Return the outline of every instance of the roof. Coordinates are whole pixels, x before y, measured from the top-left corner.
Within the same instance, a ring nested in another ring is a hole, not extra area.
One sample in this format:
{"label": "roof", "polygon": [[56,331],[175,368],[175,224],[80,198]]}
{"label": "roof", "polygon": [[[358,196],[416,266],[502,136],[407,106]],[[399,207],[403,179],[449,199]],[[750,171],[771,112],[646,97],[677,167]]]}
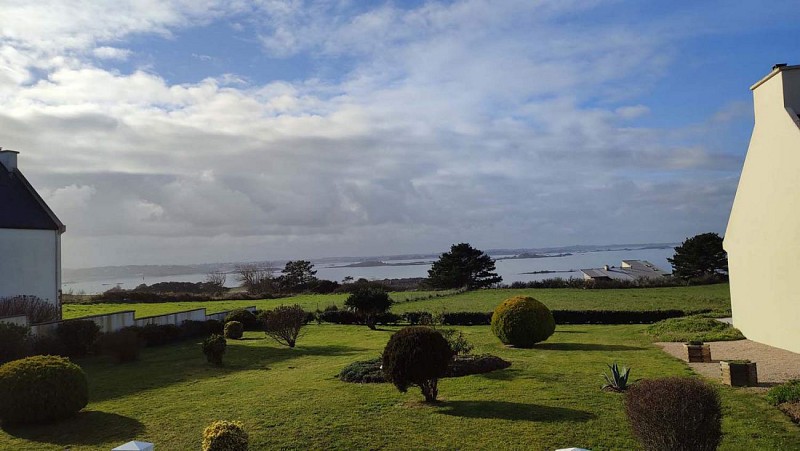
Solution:
{"label": "roof", "polygon": [[594,279],[605,278],[619,280],[636,280],[642,278],[658,278],[666,275],[667,273],[649,262],[642,260],[622,260],[622,267],[617,267],[582,269],[580,271],[589,277]]}
{"label": "roof", "polygon": [[36,192],[18,168],[10,172],[0,162],[0,229],[28,229],[65,231],[65,227],[57,217]]}

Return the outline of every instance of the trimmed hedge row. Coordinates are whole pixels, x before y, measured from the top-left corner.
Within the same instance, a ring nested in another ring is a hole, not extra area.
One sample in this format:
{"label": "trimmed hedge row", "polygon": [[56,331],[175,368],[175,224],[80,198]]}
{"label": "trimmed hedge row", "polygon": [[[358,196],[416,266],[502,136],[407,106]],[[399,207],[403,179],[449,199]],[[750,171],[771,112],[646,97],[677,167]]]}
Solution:
{"label": "trimmed hedge row", "polygon": [[[556,324],[649,324],[671,318],[688,316],[690,313],[682,310],[621,311],[605,310],[552,310]],[[460,326],[487,325],[491,323],[492,312],[449,312],[438,315],[442,325]],[[405,322],[414,325],[432,321],[433,317],[430,312],[408,312],[401,315],[389,313],[380,316],[377,324],[392,325]],[[318,313],[316,318],[321,322],[349,325],[354,324],[360,324],[360,320],[354,312],[343,310],[332,310]],[[704,310],[693,313],[708,313],[710,310]]]}

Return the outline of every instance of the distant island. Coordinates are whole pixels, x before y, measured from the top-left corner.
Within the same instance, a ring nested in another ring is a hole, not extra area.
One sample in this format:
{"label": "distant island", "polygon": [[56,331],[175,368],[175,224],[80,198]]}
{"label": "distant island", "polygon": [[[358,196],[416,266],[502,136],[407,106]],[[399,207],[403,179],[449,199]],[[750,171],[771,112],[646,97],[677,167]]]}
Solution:
{"label": "distant island", "polygon": [[533,253],[522,253],[517,255],[506,257],[501,257],[494,259],[497,260],[522,259],[534,259],[543,258],[562,257],[574,255],[571,253],[545,254]]}
{"label": "distant island", "polygon": [[396,266],[407,266],[426,265],[430,265],[432,262],[420,261],[411,262],[395,263],[388,263],[378,260],[367,260],[359,262],[345,265],[335,266],[329,266],[332,268],[356,268],[373,267]]}

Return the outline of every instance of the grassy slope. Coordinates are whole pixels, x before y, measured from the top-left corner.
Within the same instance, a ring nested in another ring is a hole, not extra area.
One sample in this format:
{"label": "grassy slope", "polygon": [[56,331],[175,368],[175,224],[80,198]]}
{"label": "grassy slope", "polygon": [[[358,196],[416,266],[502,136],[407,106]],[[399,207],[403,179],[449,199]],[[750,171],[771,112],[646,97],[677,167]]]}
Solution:
{"label": "grassy slope", "polygon": [[[679,309],[688,310],[711,309],[721,311],[730,310],[729,284],[718,284],[705,286],[662,288],[599,290],[565,289],[522,289],[480,290],[456,295],[409,302],[402,302],[407,299],[425,297],[432,292],[410,292],[392,293],[392,298],[399,302],[392,310],[399,313],[420,310],[435,311],[490,311],[503,300],[511,296],[524,295],[532,296],[542,301],[552,309],[635,310],[666,309]],[[147,316],[197,308],[206,307],[209,313],[254,305],[261,309],[297,303],[309,311],[333,304],[341,306],[346,298],[344,294],[332,295],[304,295],[281,299],[252,301],[220,301],[148,304],[64,304],[64,317],[69,318],[125,310],[136,310],[138,316]]]}
{"label": "grassy slope", "polygon": [[[108,449],[133,438],[155,442],[159,449],[198,449],[202,428],[214,419],[241,419],[251,436],[251,449],[310,449],[329,448],[352,449],[553,449],[577,445],[594,450],[636,448],[626,424],[621,395],[599,391],[602,370],[613,360],[633,366],[632,378],[691,374],[687,366],[650,345],[640,326],[563,326],[537,350],[504,349],[485,326],[462,329],[477,346],[476,352],[492,352],[513,362],[512,368],[488,375],[443,380],[440,384],[441,403],[432,407],[421,404],[419,390],[414,388],[404,395],[388,384],[372,385],[346,384],[333,377],[348,362],[377,356],[392,331],[373,331],[357,326],[311,325],[296,349],[281,348],[255,333],[248,333],[244,341],[230,342],[226,368],[214,368],[205,363],[196,342],[145,350],[141,363],[118,365],[99,358],[81,362],[91,380],[91,402],[86,412],[70,420],[52,425],[0,431],[0,449],[38,450],[43,449]],[[800,430],[761,397],[750,392],[721,387],[725,416],[723,449],[790,449],[800,441]]]}

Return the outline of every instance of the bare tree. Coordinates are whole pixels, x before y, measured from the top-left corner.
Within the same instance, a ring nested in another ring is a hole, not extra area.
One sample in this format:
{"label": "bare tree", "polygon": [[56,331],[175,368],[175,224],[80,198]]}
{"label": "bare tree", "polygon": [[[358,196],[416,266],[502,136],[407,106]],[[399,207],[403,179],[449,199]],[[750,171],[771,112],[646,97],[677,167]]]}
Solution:
{"label": "bare tree", "polygon": [[291,306],[281,306],[271,311],[266,312],[264,325],[266,334],[281,344],[294,347],[297,339],[300,335],[301,329],[305,324],[306,320],[306,313],[298,304]]}
{"label": "bare tree", "polygon": [[0,317],[23,315],[27,316],[30,323],[34,324],[56,320],[60,317],[58,307],[35,296],[17,296],[13,297],[0,298]]}
{"label": "bare tree", "polygon": [[235,269],[237,279],[248,292],[255,294],[261,294],[273,291],[274,274],[275,268],[269,264],[248,263],[237,265]]}
{"label": "bare tree", "polygon": [[220,271],[213,271],[206,274],[204,282],[214,288],[217,292],[221,292],[224,290],[227,277],[225,273]]}

